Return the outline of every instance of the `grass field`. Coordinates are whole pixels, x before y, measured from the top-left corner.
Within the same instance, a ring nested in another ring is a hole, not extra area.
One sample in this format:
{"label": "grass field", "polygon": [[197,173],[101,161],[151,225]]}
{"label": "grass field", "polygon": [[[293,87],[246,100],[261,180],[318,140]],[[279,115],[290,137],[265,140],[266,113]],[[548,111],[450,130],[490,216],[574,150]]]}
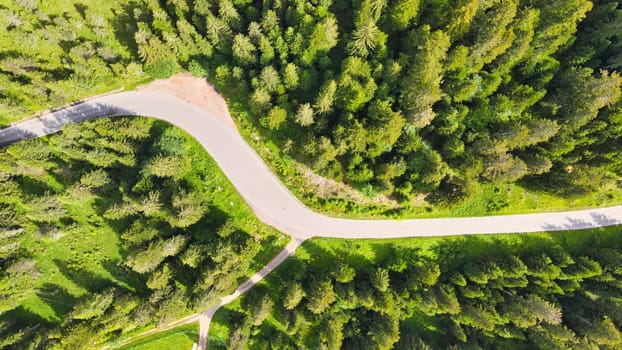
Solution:
{"label": "grass field", "polygon": [[199,326],[197,322],[192,324],[183,326],[143,338],[126,345],[114,349],[123,350],[165,350],[169,349],[173,350],[191,350],[194,343],[198,342],[199,334]]}

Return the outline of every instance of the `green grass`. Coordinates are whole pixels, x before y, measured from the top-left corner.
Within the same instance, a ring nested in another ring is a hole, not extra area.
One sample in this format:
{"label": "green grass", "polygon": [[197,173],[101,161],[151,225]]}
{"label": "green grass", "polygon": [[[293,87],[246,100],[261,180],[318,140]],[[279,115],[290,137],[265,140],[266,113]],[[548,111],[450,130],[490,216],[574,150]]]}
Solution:
{"label": "green grass", "polygon": [[61,238],[55,239],[40,235],[33,226],[23,242],[23,247],[33,252],[33,258],[41,274],[34,287],[34,291],[23,301],[24,309],[30,313],[38,315],[48,322],[53,323],[62,321],[64,314],[70,310],[73,302],[92,291],[98,289],[103,285],[112,283],[128,288],[134,288],[113,275],[120,273],[117,265],[122,259],[119,237],[113,229],[105,224],[101,218],[96,215],[93,208],[89,205],[70,206],[69,215],[76,221],[76,225],[57,233]]}
{"label": "green grass", "polygon": [[443,258],[443,255],[458,253],[466,259],[479,257],[498,249],[505,249],[517,252],[530,251],[537,251],[544,245],[550,245],[562,247],[570,252],[579,252],[587,247],[594,246],[617,246],[622,227],[618,226],[605,227],[585,230],[551,232],[508,234],[463,235],[442,237],[384,239],[354,239],[314,238],[305,242],[296,252],[294,256],[300,260],[308,262],[312,260],[321,261],[332,256],[341,256],[355,267],[360,268],[370,265],[377,265],[386,258],[390,257],[392,247],[416,249],[419,255],[435,259]]}
{"label": "green grass", "polygon": [[115,234],[107,230],[94,235],[84,232],[71,232],[72,238],[68,239],[62,239],[46,246],[44,252],[34,257],[40,270],[44,277],[38,280],[36,288],[44,294],[34,294],[23,302],[26,310],[39,315],[49,321],[62,321],[62,315],[71,308],[72,301],[88,294],[90,288],[96,288],[108,282],[124,285],[124,283],[116,279],[103,265],[106,261],[115,263],[119,261],[120,255],[117,245],[118,239]]}
{"label": "green grass", "polygon": [[159,333],[140,339],[115,349],[122,350],[164,350],[168,349],[183,350],[191,350],[194,343],[198,343],[199,335],[199,327],[198,323],[181,326],[164,332]]}
{"label": "green grass", "polygon": [[[464,200],[448,205],[434,205],[423,200],[412,204],[404,204],[397,208],[391,209],[378,205],[348,201],[336,198],[320,199],[312,195],[306,195],[302,198],[305,204],[317,211],[340,217],[377,218],[410,219],[415,218],[450,217],[466,217],[531,213],[576,210],[599,207],[604,207],[622,204],[622,189],[612,184],[608,186],[601,187],[598,191],[577,196],[564,197],[540,191],[530,190],[518,184],[495,185],[484,183],[475,186],[472,196]],[[314,193],[308,189],[305,193]],[[293,188],[290,183],[289,188]],[[302,193],[298,193],[299,198]]]}

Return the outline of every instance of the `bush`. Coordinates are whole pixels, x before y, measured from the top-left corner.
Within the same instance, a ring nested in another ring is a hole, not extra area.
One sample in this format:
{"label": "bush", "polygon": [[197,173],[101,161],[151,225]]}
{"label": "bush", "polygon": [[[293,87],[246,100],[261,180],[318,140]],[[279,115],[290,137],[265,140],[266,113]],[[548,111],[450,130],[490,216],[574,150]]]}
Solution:
{"label": "bush", "polygon": [[151,76],[157,79],[161,79],[168,78],[176,72],[178,68],[176,60],[171,58],[171,59],[157,61],[146,66],[145,67],[145,72]]}

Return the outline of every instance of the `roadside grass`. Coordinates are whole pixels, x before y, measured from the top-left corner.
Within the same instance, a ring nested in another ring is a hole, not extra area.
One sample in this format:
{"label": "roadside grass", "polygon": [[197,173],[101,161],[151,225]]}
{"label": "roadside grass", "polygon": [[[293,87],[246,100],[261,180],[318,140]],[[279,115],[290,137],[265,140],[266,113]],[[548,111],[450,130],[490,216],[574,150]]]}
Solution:
{"label": "roadside grass", "polygon": [[[275,303],[281,303],[284,297],[283,285],[305,271],[313,276],[331,271],[340,263],[346,263],[357,271],[371,271],[393,257],[396,250],[407,250],[410,254],[431,259],[439,264],[442,273],[471,262],[486,260],[491,255],[497,256],[504,252],[512,255],[524,253],[535,254],[555,248],[565,251],[572,255],[584,254],[588,250],[598,247],[618,248],[622,247],[622,226],[612,226],[585,230],[552,232],[487,235],[467,235],[443,237],[388,239],[355,239],[313,238],[303,243],[293,256],[289,258],[248,293],[255,293],[259,289],[270,294]],[[215,314],[210,328],[209,343],[214,345],[213,349],[224,349],[232,326],[246,312],[238,299],[233,303],[222,308]],[[437,318],[416,311],[411,317],[400,322],[401,334],[418,334],[427,339],[441,338],[445,336]],[[275,327],[270,317],[266,321],[271,327]]]}
{"label": "roadside grass", "polygon": [[162,350],[167,349],[184,350],[191,350],[194,343],[198,343],[199,337],[199,324],[197,322],[191,324],[182,326],[163,332],[159,333],[140,339],[128,344],[115,348],[119,350]]}
{"label": "roadside grass", "polygon": [[386,259],[392,256],[393,248],[404,248],[416,250],[418,255],[437,260],[447,260],[449,255],[458,256],[463,260],[475,259],[484,256],[489,252],[505,251],[510,252],[537,252],[546,247],[559,247],[574,253],[580,252],[588,247],[597,246],[604,246],[617,247],[622,245],[619,239],[622,232],[622,225],[605,227],[583,230],[531,233],[464,235],[437,237],[419,237],[392,239],[354,239],[314,238],[304,243],[293,256],[306,263],[313,261],[329,261],[337,256],[357,268],[380,264]]}

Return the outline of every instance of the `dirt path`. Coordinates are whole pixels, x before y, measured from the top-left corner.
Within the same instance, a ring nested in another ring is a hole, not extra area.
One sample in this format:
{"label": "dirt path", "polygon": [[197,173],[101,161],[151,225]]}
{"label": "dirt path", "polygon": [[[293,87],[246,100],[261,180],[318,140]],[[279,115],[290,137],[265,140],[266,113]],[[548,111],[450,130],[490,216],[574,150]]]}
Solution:
{"label": "dirt path", "polygon": [[215,313],[222,307],[230,303],[252,288],[289,257],[294,254],[296,250],[304,241],[304,239],[297,239],[293,238],[287,246],[276,256],[257,273],[252,276],[244,283],[237,288],[231,295],[223,297],[218,305],[207,310],[203,313],[200,320],[201,324],[199,338],[199,350],[207,350],[207,342],[210,324]]}
{"label": "dirt path", "polygon": [[234,129],[238,130],[229,112],[226,102],[216,90],[214,86],[208,83],[206,79],[195,77],[187,73],[173,75],[170,79],[155,80],[147,85],[141,86],[137,90],[149,91],[171,95],[200,107],[208,111]]}

